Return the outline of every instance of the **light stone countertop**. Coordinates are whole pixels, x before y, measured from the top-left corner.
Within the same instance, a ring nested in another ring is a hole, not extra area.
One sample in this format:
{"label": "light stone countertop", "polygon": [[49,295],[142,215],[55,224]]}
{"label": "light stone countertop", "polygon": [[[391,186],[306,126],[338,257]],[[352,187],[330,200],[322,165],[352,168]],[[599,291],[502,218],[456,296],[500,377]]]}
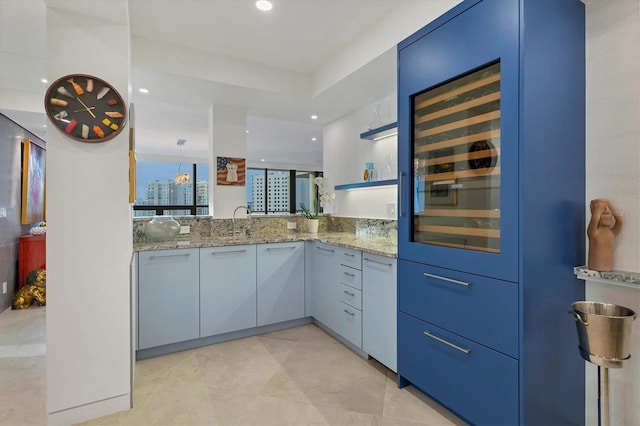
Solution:
{"label": "light stone countertop", "polygon": [[139,252],[157,250],[162,250],[186,248],[217,247],[239,245],[261,244],[294,241],[317,241],[388,257],[397,257],[397,240],[392,238],[365,236],[367,237],[359,237],[351,233],[330,232],[326,233],[311,234],[305,233],[277,234],[266,236],[258,236],[196,238],[189,241],[178,241],[134,243],[134,251]]}

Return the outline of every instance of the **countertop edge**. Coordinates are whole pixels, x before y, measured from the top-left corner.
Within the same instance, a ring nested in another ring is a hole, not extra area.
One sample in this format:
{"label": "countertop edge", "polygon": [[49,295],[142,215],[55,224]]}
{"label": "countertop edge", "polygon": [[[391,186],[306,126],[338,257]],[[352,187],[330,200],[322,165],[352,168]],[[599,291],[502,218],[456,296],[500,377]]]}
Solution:
{"label": "countertop edge", "polygon": [[397,258],[397,243],[393,239],[381,237],[358,237],[354,234],[344,233],[324,233],[320,234],[292,234],[263,237],[221,238],[212,238],[204,240],[159,242],[134,243],[133,252],[194,248],[221,247],[227,246],[261,244],[302,241],[317,241],[351,249],[359,250],[376,255],[393,258]]}

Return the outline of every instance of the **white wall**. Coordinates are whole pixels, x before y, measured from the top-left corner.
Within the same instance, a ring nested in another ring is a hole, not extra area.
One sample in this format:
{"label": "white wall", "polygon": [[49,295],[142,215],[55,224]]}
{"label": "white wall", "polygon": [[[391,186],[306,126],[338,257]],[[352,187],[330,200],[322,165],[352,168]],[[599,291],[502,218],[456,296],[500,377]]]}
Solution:
{"label": "white wall", "polygon": [[[384,124],[397,121],[397,110],[396,93],[378,102],[356,111],[326,126],[323,131],[323,167],[330,189],[337,185],[362,182],[366,162],[374,162],[379,179],[397,179],[397,136],[375,141],[360,139],[360,134],[366,131],[373,118],[375,104],[381,104],[381,119]],[[336,191],[336,198],[332,207],[325,210],[339,216],[396,219],[397,186],[353,191]],[[391,160],[391,171],[387,173],[384,166],[386,158]],[[391,206],[394,211],[392,215],[388,210]]]}
{"label": "white wall", "polygon": [[[640,0],[619,0],[615,1],[587,0],[586,5],[586,66],[587,88],[586,194],[585,207],[588,221],[590,217],[588,206],[590,200],[596,198],[609,198],[616,209],[622,212],[624,223],[622,232],[616,240],[615,269],[640,273]],[[636,320],[633,326],[631,345],[631,359],[626,361],[622,369],[610,369],[611,409],[611,425],[640,425],[640,321]],[[623,287],[588,281],[586,285],[586,299],[617,304],[627,307],[640,314],[640,289]],[[587,425],[597,425],[597,366],[585,362],[586,381]]]}
{"label": "white wall", "polygon": [[[83,143],[70,139],[49,123],[50,130],[47,134],[47,326],[47,400],[48,420],[50,424],[71,424],[129,408],[131,390],[130,369],[131,349],[129,264],[132,251],[131,207],[128,203],[128,125],[115,138],[103,143]],[[84,73],[97,76],[111,83],[125,99],[129,100],[129,38],[127,0],[111,0],[107,2],[66,2],[47,0],[47,77],[50,82],[71,73]]]}
{"label": "white wall", "polygon": [[[246,186],[237,186],[217,185],[217,157],[247,158],[247,138],[246,134],[247,124],[247,114],[246,109],[240,107],[220,105],[212,105],[210,109],[210,141],[209,145],[210,159],[210,199],[214,204],[210,207],[211,215],[220,218],[231,218],[235,208],[242,205],[247,206]],[[245,217],[245,210],[239,210],[237,217]]]}

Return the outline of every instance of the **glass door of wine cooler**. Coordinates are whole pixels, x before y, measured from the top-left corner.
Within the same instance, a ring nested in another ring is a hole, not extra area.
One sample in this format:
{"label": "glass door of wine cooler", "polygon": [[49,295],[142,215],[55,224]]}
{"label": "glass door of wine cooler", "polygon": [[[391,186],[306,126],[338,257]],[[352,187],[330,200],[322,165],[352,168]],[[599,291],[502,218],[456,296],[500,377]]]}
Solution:
{"label": "glass door of wine cooler", "polygon": [[500,62],[496,62],[446,83],[413,96],[412,101],[413,129],[412,133],[413,171],[413,195],[412,242],[497,254],[503,249],[501,244],[501,119]]}

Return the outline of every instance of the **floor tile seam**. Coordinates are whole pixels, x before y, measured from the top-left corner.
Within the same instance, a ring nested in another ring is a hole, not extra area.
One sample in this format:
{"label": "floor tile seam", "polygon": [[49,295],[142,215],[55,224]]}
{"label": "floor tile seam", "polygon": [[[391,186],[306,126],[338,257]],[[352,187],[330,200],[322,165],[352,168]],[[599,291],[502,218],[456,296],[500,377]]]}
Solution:
{"label": "floor tile seam", "polygon": [[383,414],[379,414],[363,411],[351,409],[346,409],[342,407],[338,406],[334,404],[320,403],[313,403],[314,406],[335,410],[340,410],[346,412],[350,412],[354,413],[370,415],[380,417],[381,419],[382,415]]}
{"label": "floor tile seam", "polygon": [[[419,400],[417,401],[420,405],[420,410],[426,410],[430,411],[432,417],[438,417],[443,419],[448,424],[452,424],[452,422],[448,420],[446,416],[435,408],[429,403]],[[390,415],[388,412],[386,397],[383,401],[383,417],[390,417],[395,419],[408,421],[413,422],[419,422],[418,416],[400,415]],[[413,402],[406,404],[402,402],[398,403],[397,401],[393,403],[400,406],[413,404]],[[401,411],[406,413],[406,409]],[[385,390],[385,397],[386,395],[386,388]],[[419,417],[423,418],[424,416]],[[405,392],[409,393],[408,391]]]}
{"label": "floor tile seam", "polygon": [[277,341],[282,341],[294,343],[305,344],[310,344],[319,346],[323,346],[330,347],[337,344],[341,343],[337,341],[333,342],[325,342],[307,341],[303,339],[298,340],[282,339],[265,336],[259,336],[261,340],[262,339],[267,339]]}
{"label": "floor tile seam", "polygon": [[271,352],[267,346],[262,343],[261,343],[263,348],[269,353],[269,355],[276,363],[280,368],[284,368],[284,363],[286,363],[299,346],[299,342],[288,342],[293,344],[293,346],[290,350],[290,351],[285,357],[282,361],[277,359]]}

